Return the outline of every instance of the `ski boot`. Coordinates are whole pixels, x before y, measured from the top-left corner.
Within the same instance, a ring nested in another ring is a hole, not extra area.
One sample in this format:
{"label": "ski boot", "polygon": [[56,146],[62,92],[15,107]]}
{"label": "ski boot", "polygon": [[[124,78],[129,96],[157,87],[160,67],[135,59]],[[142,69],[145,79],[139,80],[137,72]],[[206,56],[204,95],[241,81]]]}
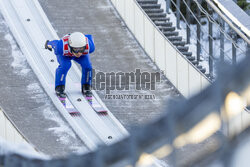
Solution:
{"label": "ski boot", "polygon": [[65,91],[64,93],[65,87],[65,85],[58,85],[57,87],[56,85],[55,91],[57,96],[61,98],[65,98],[66,96]]}
{"label": "ski boot", "polygon": [[84,97],[85,95],[85,99],[92,105],[92,97],[91,86],[87,84],[83,85],[82,86],[82,93]]}
{"label": "ski boot", "polygon": [[82,94],[87,97],[92,97],[92,95],[91,86],[87,84],[83,85],[82,86]]}

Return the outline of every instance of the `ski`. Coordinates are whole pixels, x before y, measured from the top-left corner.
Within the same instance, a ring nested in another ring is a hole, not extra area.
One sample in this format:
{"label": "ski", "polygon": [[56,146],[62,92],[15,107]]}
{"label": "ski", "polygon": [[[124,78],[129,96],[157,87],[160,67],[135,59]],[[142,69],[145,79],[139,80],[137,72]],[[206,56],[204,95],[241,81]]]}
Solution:
{"label": "ski", "polygon": [[84,97],[88,102],[95,112],[99,113],[97,114],[107,115],[108,112],[107,111],[97,100],[94,96],[89,97],[84,95]]}
{"label": "ski", "polygon": [[[107,109],[102,106],[104,105],[100,104],[100,103],[95,96],[88,97],[84,95],[81,92],[81,94],[84,98],[87,101],[94,111],[100,115],[107,115],[108,113]],[[75,108],[69,99],[68,100],[67,94],[63,94],[60,96],[61,95],[57,95],[58,98],[70,115],[74,117],[79,116],[81,116],[80,112]],[[79,102],[83,101],[82,100],[80,96],[77,100]]]}
{"label": "ski", "polygon": [[67,97],[68,96],[63,96],[57,95],[58,98],[68,112],[72,117],[76,117],[81,116],[80,112],[77,110],[76,110]]}

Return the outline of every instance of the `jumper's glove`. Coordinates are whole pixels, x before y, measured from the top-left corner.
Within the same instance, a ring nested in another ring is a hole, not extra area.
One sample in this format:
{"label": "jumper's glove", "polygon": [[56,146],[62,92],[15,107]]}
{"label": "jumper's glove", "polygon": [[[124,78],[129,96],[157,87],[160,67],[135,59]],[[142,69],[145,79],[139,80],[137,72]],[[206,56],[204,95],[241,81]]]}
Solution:
{"label": "jumper's glove", "polygon": [[52,51],[52,46],[50,45],[48,45],[49,40],[48,39],[45,43],[45,49],[49,49],[47,50]]}

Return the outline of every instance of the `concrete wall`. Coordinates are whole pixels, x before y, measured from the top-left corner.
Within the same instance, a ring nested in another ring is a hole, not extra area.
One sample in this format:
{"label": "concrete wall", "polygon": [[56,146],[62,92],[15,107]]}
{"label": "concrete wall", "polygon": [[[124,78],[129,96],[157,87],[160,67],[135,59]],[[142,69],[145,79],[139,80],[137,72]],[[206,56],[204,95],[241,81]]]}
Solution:
{"label": "concrete wall", "polygon": [[1,108],[0,109],[0,137],[6,140],[7,141],[14,143],[20,143],[27,142],[22,136],[13,123],[9,120],[7,116]]}
{"label": "concrete wall", "polygon": [[199,92],[206,87],[210,83],[208,79],[192,64],[179,52],[176,48],[162,33],[154,24],[135,0],[111,0],[111,1],[128,27],[142,47],[144,48],[146,52],[164,73],[166,76],[179,91],[187,98],[194,94]]}

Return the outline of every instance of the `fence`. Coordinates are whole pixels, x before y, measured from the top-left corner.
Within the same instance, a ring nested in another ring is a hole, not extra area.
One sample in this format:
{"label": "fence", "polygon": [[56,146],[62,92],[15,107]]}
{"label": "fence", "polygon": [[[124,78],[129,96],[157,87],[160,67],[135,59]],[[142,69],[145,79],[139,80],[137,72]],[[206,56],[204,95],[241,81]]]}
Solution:
{"label": "fence", "polygon": [[[166,10],[169,14],[171,8],[176,15],[176,25],[180,30],[180,21],[182,20],[183,25],[182,29],[186,32],[186,43],[193,45],[196,50],[196,59],[198,63],[201,63],[201,57],[207,58],[209,71],[208,76],[213,80],[216,75],[215,64],[220,61],[226,61],[235,64],[245,56],[248,55],[246,51],[250,49],[249,43],[250,45],[249,21],[250,17],[233,1],[213,0],[212,1],[208,0],[203,1],[201,0],[182,0],[184,1],[176,0],[165,0],[167,5],[166,6]],[[191,25],[195,32],[191,32]],[[191,33],[193,41],[190,40],[191,36]],[[207,23],[205,26],[202,24]],[[208,39],[208,42],[205,40]]]}

